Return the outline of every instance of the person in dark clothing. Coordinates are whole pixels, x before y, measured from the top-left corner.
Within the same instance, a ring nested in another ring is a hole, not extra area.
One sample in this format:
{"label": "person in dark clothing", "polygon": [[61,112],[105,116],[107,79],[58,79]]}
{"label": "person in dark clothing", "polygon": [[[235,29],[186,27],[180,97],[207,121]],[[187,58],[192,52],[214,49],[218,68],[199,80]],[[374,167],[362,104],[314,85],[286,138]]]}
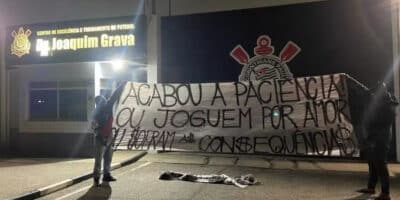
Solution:
{"label": "person in dark clothing", "polygon": [[368,161],[369,171],[369,176],[367,188],[358,190],[358,192],[372,194],[374,194],[376,185],[379,179],[381,186],[381,192],[379,196],[374,199],[381,200],[390,200],[390,191],[389,174],[387,164],[387,158],[390,147],[392,132],[391,128],[395,117],[395,107],[399,104],[396,98],[389,93],[384,83],[380,83],[377,87],[371,90],[372,92],[370,99],[369,107],[366,112],[364,120],[365,128],[368,134],[366,141],[365,156]]}
{"label": "person in dark clothing", "polygon": [[110,173],[111,164],[113,152],[112,145],[113,147],[113,136],[112,132],[113,116],[113,108],[114,104],[119,98],[122,93],[125,84],[123,84],[117,88],[108,100],[103,96],[100,95],[95,97],[96,108],[93,115],[92,127],[94,131],[95,137],[95,145],[94,143],[95,151],[95,160],[93,173],[94,183],[95,186],[99,186],[99,181],[101,173],[101,162],[103,158],[103,166],[104,170],[103,177],[103,182],[117,181]]}

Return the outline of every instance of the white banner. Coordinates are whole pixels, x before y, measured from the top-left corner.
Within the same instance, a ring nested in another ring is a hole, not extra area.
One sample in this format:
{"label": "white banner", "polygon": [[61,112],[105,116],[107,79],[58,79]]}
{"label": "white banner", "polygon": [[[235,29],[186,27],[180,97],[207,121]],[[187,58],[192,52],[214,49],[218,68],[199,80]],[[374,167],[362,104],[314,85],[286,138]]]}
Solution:
{"label": "white banner", "polygon": [[273,80],[241,82],[184,84],[154,84],[129,82],[125,87],[114,114],[115,149],[158,149],[167,151],[174,150],[194,151],[214,153],[235,153],[326,156],[359,156],[356,141],[350,119],[345,75],[340,74],[298,78],[286,80]]}

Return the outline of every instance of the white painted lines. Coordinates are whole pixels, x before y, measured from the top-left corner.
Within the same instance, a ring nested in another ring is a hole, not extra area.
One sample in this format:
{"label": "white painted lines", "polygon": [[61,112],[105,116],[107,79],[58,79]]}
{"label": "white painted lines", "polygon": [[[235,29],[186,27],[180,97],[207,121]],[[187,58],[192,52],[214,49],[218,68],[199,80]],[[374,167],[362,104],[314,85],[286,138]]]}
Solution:
{"label": "white painted lines", "polygon": [[[88,185],[84,187],[69,193],[63,196],[57,198],[54,200],[60,200],[65,199],[69,197],[79,193],[82,192],[87,191],[90,187],[91,189],[92,185]],[[118,178],[125,174],[129,172],[135,171],[139,169],[149,165],[153,163],[151,162],[146,162],[142,164],[132,168],[132,169],[125,171],[115,176]]]}
{"label": "white painted lines", "polygon": [[53,192],[61,189],[71,185],[73,184],[73,180],[72,179],[68,179],[66,180],[52,185],[42,188],[39,189],[40,194],[43,196],[47,194],[49,194]]}
{"label": "white painted lines", "polygon": [[74,191],[70,193],[55,199],[56,200],[61,200],[76,194],[81,192],[85,191],[91,187],[93,186],[91,185],[87,186],[86,186],[78,190]]}

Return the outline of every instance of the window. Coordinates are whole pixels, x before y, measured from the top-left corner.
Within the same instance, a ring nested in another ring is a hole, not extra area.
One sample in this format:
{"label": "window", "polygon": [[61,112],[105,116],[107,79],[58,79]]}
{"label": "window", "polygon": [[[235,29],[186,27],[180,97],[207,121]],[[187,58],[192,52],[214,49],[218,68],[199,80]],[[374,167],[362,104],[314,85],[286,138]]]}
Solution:
{"label": "window", "polygon": [[87,90],[89,83],[88,81],[57,81],[53,82],[30,82],[30,120],[35,121],[87,121]]}
{"label": "window", "polygon": [[31,93],[30,111],[31,115],[31,119],[38,120],[45,120],[56,119],[57,117],[57,91],[55,90],[32,90]]}
{"label": "window", "polygon": [[79,90],[75,89],[73,90],[60,90],[59,93],[59,116],[61,120],[62,120],[71,121],[69,120],[78,121],[86,121],[87,117],[87,91],[82,89],[83,90]]}

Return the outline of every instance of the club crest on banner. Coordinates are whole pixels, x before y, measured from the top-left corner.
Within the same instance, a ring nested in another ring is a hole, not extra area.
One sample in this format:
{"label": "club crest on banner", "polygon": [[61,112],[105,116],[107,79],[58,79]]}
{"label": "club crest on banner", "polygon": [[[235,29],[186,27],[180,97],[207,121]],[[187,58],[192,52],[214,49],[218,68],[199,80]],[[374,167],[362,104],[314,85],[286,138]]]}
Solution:
{"label": "club crest on banner", "polygon": [[250,58],[249,54],[244,49],[241,45],[237,45],[229,54],[239,63],[243,65],[241,73],[239,76],[239,81],[259,80],[276,79],[289,79],[293,78],[293,74],[291,73],[287,64],[289,62],[301,51],[301,48],[293,42],[289,41],[281,51],[279,54],[279,57],[274,55],[275,48],[271,44],[271,38],[267,35],[260,35],[257,40],[257,45],[254,49],[255,56]]}
{"label": "club crest on banner", "polygon": [[11,34],[14,39],[12,44],[11,45],[11,53],[15,55],[20,58],[24,55],[27,54],[29,54],[31,46],[31,44],[29,40],[29,37],[31,34],[32,33],[30,29],[27,29],[25,32],[23,28],[24,27],[20,27],[18,31],[19,32],[13,31]]}

